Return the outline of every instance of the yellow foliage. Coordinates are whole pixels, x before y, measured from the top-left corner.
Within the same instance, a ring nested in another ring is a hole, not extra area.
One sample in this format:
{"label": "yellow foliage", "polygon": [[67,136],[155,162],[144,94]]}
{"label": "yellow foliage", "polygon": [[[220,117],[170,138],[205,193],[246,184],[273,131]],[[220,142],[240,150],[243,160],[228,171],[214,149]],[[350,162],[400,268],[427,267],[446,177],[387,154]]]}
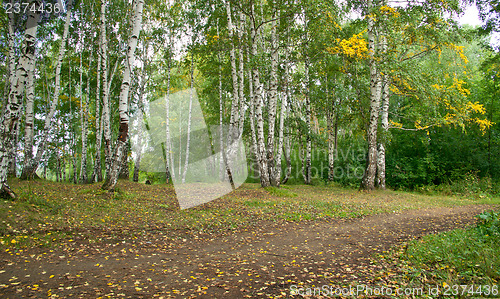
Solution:
{"label": "yellow foliage", "polygon": [[464,84],[466,84],[466,82],[462,80],[460,80],[455,77],[453,79],[453,84],[449,87],[448,87],[449,89],[454,88],[456,88],[459,92],[461,94],[467,97],[469,94],[470,96],[470,90],[466,88],[463,87]]}
{"label": "yellow foliage", "polygon": [[465,64],[469,63],[468,62],[468,59],[464,53],[464,46],[458,46],[454,44],[450,43],[447,44],[448,47],[456,52],[464,63]]}
{"label": "yellow foliage", "polygon": [[404,126],[400,123],[395,122],[391,120],[389,121],[392,127],[398,128],[402,128]]}
{"label": "yellow foliage", "polygon": [[392,93],[398,95],[403,95],[403,94],[395,85],[391,85],[389,88]]}
{"label": "yellow foliage", "polygon": [[482,119],[476,118],[474,121],[479,125],[480,129],[482,131],[483,135],[489,127],[490,128],[494,123],[486,119]]}
{"label": "yellow foliage", "polygon": [[332,54],[341,54],[346,55],[352,58],[366,58],[368,50],[366,40],[362,36],[364,32],[354,35],[348,39],[337,39],[338,45],[334,47],[327,47],[327,51]]}
{"label": "yellow foliage", "polygon": [[381,7],[380,6],[380,11],[385,14],[395,16],[393,17],[398,17],[400,16],[399,12],[398,12],[393,8],[385,5]]}
{"label": "yellow foliage", "polygon": [[486,111],[483,105],[477,102],[473,103],[472,102],[468,102],[466,105],[467,109],[476,113],[485,114],[486,112]]}

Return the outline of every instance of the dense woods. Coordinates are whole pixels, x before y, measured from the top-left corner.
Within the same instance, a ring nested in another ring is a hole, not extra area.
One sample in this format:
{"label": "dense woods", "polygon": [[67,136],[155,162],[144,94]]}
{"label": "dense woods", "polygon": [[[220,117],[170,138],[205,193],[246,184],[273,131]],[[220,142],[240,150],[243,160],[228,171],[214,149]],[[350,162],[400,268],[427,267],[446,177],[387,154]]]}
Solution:
{"label": "dense woods", "polygon": [[[247,1],[213,0],[167,1],[141,0],[108,2],[91,0],[69,1],[59,14],[48,15],[43,9],[49,1],[31,0],[31,4],[39,8],[17,13],[6,9],[6,4],[15,5],[19,1],[11,0],[3,3],[0,43],[0,88],[2,111],[0,126],[0,178],[3,196],[15,197],[8,183],[9,175],[31,180],[38,177],[81,184],[101,182],[103,189],[114,190],[119,177],[136,181],[168,182],[176,177],[183,182],[191,175],[190,162],[199,159],[201,147],[191,145],[202,139],[196,131],[198,100],[207,127],[211,128],[207,157],[221,151],[208,165],[234,186],[230,164],[237,152],[232,145],[241,139],[245,143],[249,181],[259,182],[263,187],[297,183],[313,184],[335,182],[369,190],[388,187],[410,189],[455,187],[471,180],[491,192],[500,178],[500,134],[499,85],[500,55],[489,37],[498,31],[498,4],[482,1],[463,2],[451,0],[400,1],[253,0]],[[154,141],[147,138],[158,109],[153,102],[163,99],[159,158],[147,153]],[[484,27],[459,26],[457,19],[466,5],[477,5]],[[185,92],[183,107],[173,107],[181,92]]]}

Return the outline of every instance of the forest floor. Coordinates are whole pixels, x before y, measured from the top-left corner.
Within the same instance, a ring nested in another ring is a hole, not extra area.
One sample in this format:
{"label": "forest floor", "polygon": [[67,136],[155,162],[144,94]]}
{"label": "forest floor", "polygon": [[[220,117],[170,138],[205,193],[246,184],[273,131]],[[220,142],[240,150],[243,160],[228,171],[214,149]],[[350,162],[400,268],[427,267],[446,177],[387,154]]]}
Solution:
{"label": "forest floor", "polygon": [[[101,205],[110,202],[118,202],[116,209],[128,203],[133,210],[133,202],[145,204],[145,209],[136,213],[149,214],[148,205],[139,199],[141,191],[157,194],[159,190],[168,191],[168,187],[126,183],[127,190],[135,188],[132,196],[110,199],[108,194],[99,193],[98,186],[77,187],[69,184],[35,182],[29,195],[22,201],[3,201],[0,210],[3,221],[3,236],[0,254],[0,297],[5,298],[192,298],[289,298],[292,290],[328,286],[334,289],[360,285],[395,287],[403,270],[397,261],[385,258],[391,249],[424,235],[474,224],[476,215],[493,207],[485,199],[477,200],[449,197],[442,198],[389,191],[372,194],[329,187],[318,187],[314,203],[303,213],[308,219],[298,218],[288,212],[279,214],[289,206],[276,207],[276,201],[287,201],[300,212],[304,207],[294,201],[300,201],[304,186],[289,189],[287,194],[259,189],[251,185],[221,199],[188,213],[169,208],[161,210],[156,202],[154,206],[167,222],[154,222],[156,218],[132,218],[105,214],[111,211]],[[101,221],[84,222],[91,214],[78,216],[75,210],[82,212],[81,201],[91,201],[94,208],[101,203],[100,212],[105,212]],[[44,206],[41,199],[52,190],[65,194],[66,205],[54,210],[54,205]],[[228,216],[219,212],[228,209],[241,216],[238,221],[227,222],[218,218]],[[26,230],[20,223],[16,226],[15,221],[38,223],[39,229]],[[190,220],[177,227],[172,221],[180,222],[178,214]],[[20,210],[27,207],[32,207],[39,217]],[[349,207],[358,202],[358,214],[350,212]],[[382,205],[382,201],[387,204],[383,210],[373,209],[371,205]],[[26,189],[25,183],[15,182],[14,187]],[[37,240],[49,240],[49,243],[36,243]],[[117,222],[118,217],[131,222]],[[375,203],[364,202],[367,196]],[[112,225],[96,225],[110,221]],[[260,204],[264,202],[273,203],[269,206]]]}

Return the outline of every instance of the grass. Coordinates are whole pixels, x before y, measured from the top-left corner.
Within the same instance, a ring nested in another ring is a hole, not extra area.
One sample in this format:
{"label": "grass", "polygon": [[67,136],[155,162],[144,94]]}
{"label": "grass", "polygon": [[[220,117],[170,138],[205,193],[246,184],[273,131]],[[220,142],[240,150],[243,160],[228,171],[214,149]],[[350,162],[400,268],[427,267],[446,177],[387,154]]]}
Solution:
{"label": "grass", "polygon": [[[398,265],[404,274],[399,280],[399,284],[406,286],[440,286],[442,290],[450,289],[454,286],[476,286],[474,290],[468,288],[465,290],[460,287],[455,295],[459,297],[472,296],[488,296],[485,289],[481,291],[477,286],[488,286],[490,295],[496,297],[500,294],[498,287],[500,280],[500,232],[500,219],[499,214],[492,211],[478,215],[478,222],[476,226],[435,234],[428,235],[418,240],[414,240],[405,245],[399,247],[399,250],[393,250],[392,254],[385,258]],[[452,294],[457,290],[451,289]],[[495,286],[496,290],[490,289]]]}
{"label": "grass", "polygon": [[53,247],[77,238],[87,240],[97,240],[100,234],[137,236],[151,230],[162,230],[167,235],[173,237],[187,231],[195,231],[209,233],[221,233],[267,221],[329,221],[336,218],[350,218],[373,214],[423,208],[487,203],[496,204],[500,203],[498,198],[471,199],[449,196],[433,196],[414,193],[389,191],[363,192],[331,185],[306,186],[302,185],[285,186],[281,188],[262,188],[257,184],[245,184],[237,190],[209,203],[186,210],[179,210],[173,187],[165,184],[147,185],[125,181],[120,181],[115,192],[110,193],[100,189],[100,184],[78,185],[45,181],[20,181],[14,178],[9,184],[20,197],[16,201],[0,200],[0,246],[23,248],[41,246]]}

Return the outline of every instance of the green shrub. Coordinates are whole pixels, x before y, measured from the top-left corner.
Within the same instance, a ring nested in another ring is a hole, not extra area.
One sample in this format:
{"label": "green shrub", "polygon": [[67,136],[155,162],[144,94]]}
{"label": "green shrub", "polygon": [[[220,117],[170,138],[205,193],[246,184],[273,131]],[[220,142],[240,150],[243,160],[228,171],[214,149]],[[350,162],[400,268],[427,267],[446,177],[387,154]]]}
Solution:
{"label": "green shrub", "polygon": [[428,235],[419,240],[411,241],[402,257],[410,264],[409,271],[406,277],[410,282],[422,283],[423,276],[427,283],[440,285],[444,282],[450,285],[459,284],[493,284],[500,279],[500,237],[499,213],[491,211],[477,215],[478,221],[476,226],[465,229],[459,229],[433,235]]}
{"label": "green shrub", "polygon": [[491,238],[495,238],[500,239],[500,214],[492,210],[484,212],[477,216],[477,224],[476,228],[482,237],[490,239]]}

